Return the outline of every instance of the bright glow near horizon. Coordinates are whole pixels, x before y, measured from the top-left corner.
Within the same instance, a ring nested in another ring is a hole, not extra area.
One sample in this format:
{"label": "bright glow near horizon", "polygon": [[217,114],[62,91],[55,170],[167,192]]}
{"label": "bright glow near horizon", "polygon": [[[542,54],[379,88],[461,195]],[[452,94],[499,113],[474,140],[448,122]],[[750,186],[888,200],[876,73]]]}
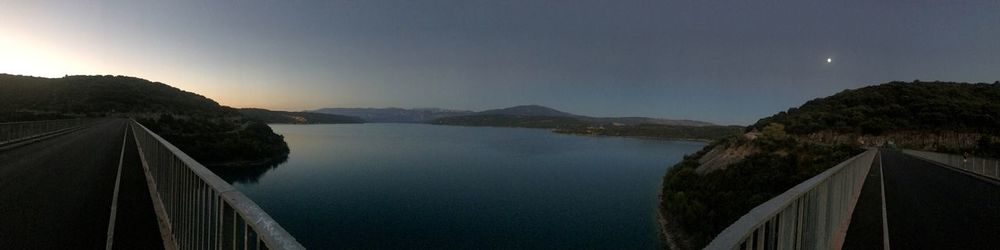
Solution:
{"label": "bright glow near horizon", "polygon": [[8,36],[0,40],[0,68],[0,72],[4,73],[26,75],[45,77],[61,77],[70,73],[70,67],[66,61],[58,56],[48,53],[43,49],[37,48],[29,44],[24,44],[19,41],[11,39],[13,36]]}

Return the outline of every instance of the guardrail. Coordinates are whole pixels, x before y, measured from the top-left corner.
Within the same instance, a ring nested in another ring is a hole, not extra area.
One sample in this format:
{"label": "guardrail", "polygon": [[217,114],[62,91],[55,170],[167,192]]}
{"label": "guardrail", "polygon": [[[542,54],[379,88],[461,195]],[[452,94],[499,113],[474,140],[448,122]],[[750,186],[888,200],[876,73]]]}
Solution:
{"label": "guardrail", "polygon": [[94,121],[94,119],[64,119],[60,120],[52,120],[38,121],[20,122],[0,123],[0,144],[3,144],[11,142],[35,137],[83,125]]}
{"label": "guardrail", "polygon": [[154,206],[161,225],[161,231],[167,232],[166,240],[179,249],[305,249],[266,213],[252,201],[213,173],[168,142],[133,120],[131,124],[154,202]]}
{"label": "guardrail", "polygon": [[870,168],[877,153],[877,149],[870,149],[843,162],[801,183],[772,199],[756,207],[720,233],[715,239],[709,243],[706,249],[838,249],[842,244],[850,218]]}
{"label": "guardrail", "polygon": [[903,152],[909,155],[956,168],[994,180],[1000,181],[1000,160],[976,157],[971,157],[965,158],[964,156],[958,155],[940,153],[905,149],[904,148]]}

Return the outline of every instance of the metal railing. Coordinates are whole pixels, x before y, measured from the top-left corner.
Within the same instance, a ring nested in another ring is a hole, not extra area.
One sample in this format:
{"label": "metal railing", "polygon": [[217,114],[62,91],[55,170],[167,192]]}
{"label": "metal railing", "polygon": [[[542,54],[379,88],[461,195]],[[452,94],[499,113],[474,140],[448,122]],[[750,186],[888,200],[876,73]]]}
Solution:
{"label": "metal railing", "polygon": [[961,155],[957,155],[933,152],[903,149],[903,153],[920,158],[956,168],[994,180],[1000,181],[1000,160],[976,157],[970,157],[966,158]]}
{"label": "metal railing", "polygon": [[706,249],[835,249],[841,245],[853,211],[870,168],[877,153],[877,149],[870,149],[843,162],[801,183],[772,199],[756,207],[720,233],[715,239],[709,243]]}
{"label": "metal railing", "polygon": [[0,144],[26,139],[80,126],[94,121],[94,119],[64,119],[60,120],[52,120],[38,121],[20,122],[0,123]]}
{"label": "metal railing", "polygon": [[169,233],[168,244],[179,249],[305,249],[266,213],[252,201],[213,173],[168,142],[133,120],[131,123],[154,201],[154,206],[161,224],[161,230]]}

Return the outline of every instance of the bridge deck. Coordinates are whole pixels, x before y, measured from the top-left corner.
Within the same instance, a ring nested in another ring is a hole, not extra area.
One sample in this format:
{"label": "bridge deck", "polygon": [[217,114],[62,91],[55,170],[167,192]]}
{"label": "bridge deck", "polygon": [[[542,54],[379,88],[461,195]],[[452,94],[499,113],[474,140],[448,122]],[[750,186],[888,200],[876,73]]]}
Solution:
{"label": "bridge deck", "polygon": [[[881,160],[884,183],[870,185],[866,183],[850,226],[845,248],[877,248],[881,246],[871,238],[871,233],[882,233],[882,229],[873,229],[874,226],[883,226],[881,222],[873,223],[872,218],[882,219],[881,203],[883,197],[870,195],[874,191],[868,189],[884,187],[885,210],[889,247],[901,249],[990,249],[1000,246],[1000,185],[990,182],[894,151],[882,151]],[[880,209],[864,209],[877,207]]]}
{"label": "bridge deck", "polygon": [[118,166],[122,163],[122,176],[119,191],[115,242],[116,247],[139,247],[143,249],[162,247],[158,230],[145,183],[137,157],[133,139],[123,142],[126,130],[126,120],[109,120],[92,125],[84,129],[27,145],[0,152],[0,232],[0,249],[105,249]]}
{"label": "bridge deck", "polygon": [[882,207],[881,176],[882,172],[879,166],[881,155],[878,155],[874,160],[862,188],[859,199],[851,218],[843,249],[883,249],[884,241]]}

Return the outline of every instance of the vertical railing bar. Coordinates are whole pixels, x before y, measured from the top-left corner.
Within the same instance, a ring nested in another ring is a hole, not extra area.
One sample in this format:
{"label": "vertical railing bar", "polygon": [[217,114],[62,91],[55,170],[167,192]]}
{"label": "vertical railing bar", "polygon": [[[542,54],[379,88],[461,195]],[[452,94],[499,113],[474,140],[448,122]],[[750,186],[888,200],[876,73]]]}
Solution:
{"label": "vertical railing bar", "polygon": [[243,231],[242,229],[243,235],[244,250],[249,250],[250,248],[250,242],[248,222],[244,220],[242,226],[243,224]]}
{"label": "vertical railing bar", "polygon": [[202,195],[200,201],[200,210],[201,218],[200,222],[201,227],[200,234],[201,241],[199,245],[200,249],[207,249],[208,243],[210,221],[209,217],[210,213],[210,203],[208,200],[209,193],[209,189],[208,185],[201,181],[203,188],[201,192]]}
{"label": "vertical railing bar", "polygon": [[216,230],[217,235],[216,240],[216,245],[217,245],[216,249],[224,249],[222,243],[224,240],[224,229],[225,225],[224,206],[221,202],[220,198],[217,194],[215,197],[215,204],[218,208],[216,212],[217,212],[218,218]]}
{"label": "vertical railing bar", "polygon": [[218,211],[219,207],[216,201],[217,193],[215,189],[211,189],[209,200],[211,207],[209,211],[211,215],[209,219],[210,226],[209,229],[210,234],[209,241],[209,249],[218,249],[217,243],[218,237],[218,223],[219,216]]}
{"label": "vertical railing bar", "polygon": [[235,249],[239,248],[238,244],[238,240],[242,237],[240,230],[239,224],[241,219],[238,215],[234,207],[232,212],[233,222],[233,245],[234,249]]}
{"label": "vertical railing bar", "polygon": [[177,200],[175,201],[177,212],[176,210],[177,224],[177,233],[178,237],[179,245],[183,247],[186,242],[186,229],[185,225],[186,221],[184,206],[184,201],[186,196],[185,191],[184,181],[186,177],[185,173],[180,166],[177,166],[177,179],[173,180],[173,181],[177,187],[176,193],[177,195]]}
{"label": "vertical railing bar", "polygon": [[212,205],[210,200],[211,190],[209,186],[206,183],[204,192],[203,190],[202,207],[203,218],[202,223],[202,232],[203,236],[202,245],[202,249],[210,249],[211,227],[212,218],[211,217],[212,213],[211,209]]}
{"label": "vertical railing bar", "polygon": [[[864,153],[855,156],[802,183],[756,208],[725,230],[709,244],[708,248],[734,248],[742,246],[749,249],[779,249],[826,248],[840,244],[833,239],[834,235],[840,233],[843,222],[849,214],[848,209],[854,209],[852,204],[864,181],[877,150],[869,150]],[[745,235],[738,241],[731,241],[739,239],[733,236]],[[786,216],[788,218],[787,227],[783,224]]]}
{"label": "vertical railing bar", "polygon": [[190,182],[191,174],[188,170],[183,170],[184,176],[182,179],[181,184],[183,187],[182,193],[183,197],[181,201],[183,209],[182,208],[183,213],[182,215],[184,223],[183,223],[184,247],[186,249],[191,249],[191,221],[192,223],[191,214],[191,180]]}
{"label": "vertical railing bar", "polygon": [[211,249],[211,241],[213,233],[212,228],[213,216],[212,209],[213,205],[211,199],[212,193],[210,188],[206,188],[205,194],[207,195],[203,198],[204,205],[204,209],[205,219],[203,220],[204,230],[204,237],[203,246],[205,250]]}
{"label": "vertical railing bar", "polygon": [[179,171],[178,167],[172,158],[168,165],[170,172],[169,181],[170,179],[170,199],[171,203],[169,208],[171,217],[172,217],[171,222],[173,230],[171,231],[175,232],[175,238],[179,238],[178,229],[180,219],[178,215],[178,201],[179,192],[178,194],[179,185],[176,183],[179,178]]}
{"label": "vertical railing bar", "polygon": [[193,228],[194,236],[194,243],[193,249],[200,250],[202,249],[200,247],[203,234],[202,233],[202,222],[204,218],[202,216],[202,209],[201,205],[202,193],[202,184],[197,179],[193,179],[195,186],[195,196],[193,204],[194,210],[194,215],[195,219],[193,220],[194,224]]}
{"label": "vertical railing bar", "polygon": [[188,197],[185,201],[187,210],[187,239],[188,237],[187,243],[188,249],[193,249],[196,243],[196,219],[197,221],[196,212],[196,202],[197,200],[196,195],[197,195],[195,178],[196,178],[195,174],[189,170],[187,170],[188,176],[186,180],[188,189],[187,193]]}
{"label": "vertical railing bar", "polygon": [[[147,163],[147,174],[156,185],[152,190],[158,193],[161,202],[165,202],[163,210],[170,225],[163,226],[171,233],[179,249],[215,249],[228,248],[230,242],[232,247],[237,247],[237,241],[241,240],[242,249],[303,249],[300,245],[281,228],[268,228],[268,234],[260,234],[256,228],[276,226],[271,218],[251,201],[192,159],[141,125],[132,120],[137,135],[136,140]],[[38,130],[57,128],[52,123],[31,125]],[[0,126],[0,136],[6,136],[8,126]],[[232,199],[240,206],[234,206],[226,199]],[[226,198],[220,190],[227,192]]]}
{"label": "vertical railing bar", "polygon": [[200,250],[198,247],[200,243],[200,229],[201,213],[200,207],[201,189],[201,185],[196,178],[192,178],[192,186],[193,184],[192,197],[192,249],[196,250]]}
{"label": "vertical railing bar", "polygon": [[181,245],[184,249],[188,249],[188,237],[187,235],[189,226],[187,224],[189,220],[187,216],[188,214],[187,202],[188,196],[187,192],[188,188],[187,185],[187,181],[188,175],[186,171],[179,167],[179,171],[180,177],[176,180],[178,187],[178,198],[177,202],[178,206],[178,213],[179,223],[178,228]]}

